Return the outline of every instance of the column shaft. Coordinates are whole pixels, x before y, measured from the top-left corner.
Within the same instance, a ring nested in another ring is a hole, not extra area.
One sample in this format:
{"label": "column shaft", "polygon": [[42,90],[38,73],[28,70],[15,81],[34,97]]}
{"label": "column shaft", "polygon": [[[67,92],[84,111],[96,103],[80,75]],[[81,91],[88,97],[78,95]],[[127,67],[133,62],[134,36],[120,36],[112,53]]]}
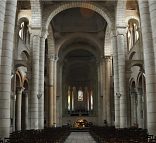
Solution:
{"label": "column shaft", "polygon": [[118,66],[118,57],[117,42],[117,37],[115,36],[112,37],[113,54],[113,61],[114,77],[114,95],[115,111],[115,127],[118,128],[120,127],[120,106],[119,91],[119,81]]}
{"label": "column shaft", "polygon": [[133,126],[135,121],[134,118],[134,96],[131,94],[130,98],[131,96],[131,126]]}
{"label": "column shaft", "polygon": [[111,64],[111,60],[110,57],[106,57],[106,61],[105,59],[106,65],[106,104],[107,108],[106,106],[107,112],[107,121],[108,125],[111,125],[111,94],[110,89],[111,83],[110,79],[111,81],[110,77],[111,79],[110,75],[111,77],[111,66],[110,68]]}
{"label": "column shaft", "polygon": [[[2,31],[3,29],[3,37],[4,38],[0,37],[1,40],[0,41],[0,50],[2,50],[1,56],[0,71],[0,113],[0,137],[9,137],[10,129],[10,104],[11,86],[11,75],[12,63],[13,47],[14,41],[13,43],[14,37],[14,31],[16,15],[16,10],[17,0],[13,0],[15,1],[7,1],[6,4],[6,8],[5,5],[5,1],[1,1],[0,3],[1,7],[0,10],[2,14],[0,17],[1,21],[0,22],[0,36],[2,36]],[[5,20],[4,17],[4,12],[7,11],[5,14]],[[4,23],[4,29],[1,28],[3,28],[3,21]],[[2,49],[1,47],[2,45]]]}
{"label": "column shaft", "polygon": [[54,92],[54,76],[53,78],[54,74],[54,62],[53,57],[50,57],[49,62],[49,126],[53,126],[54,121],[53,118],[54,115],[53,110],[53,105],[54,107],[53,102],[54,98],[53,100]]}
{"label": "column shaft", "polygon": [[149,4],[150,17],[151,23],[152,34],[153,44],[154,50],[155,64],[155,71],[156,69],[156,32],[155,28],[156,22],[156,1],[154,0],[148,0]]}
{"label": "column shaft", "polygon": [[[1,14],[0,19],[0,57],[1,57],[2,49],[2,44],[3,34],[4,22],[5,12],[6,4],[6,0],[1,0],[0,5],[0,10],[1,8],[0,12],[0,16]],[[1,61],[1,58],[0,59]]]}
{"label": "column shaft", "polygon": [[137,116],[138,114],[137,118],[138,126],[139,128],[143,128],[143,124],[142,113],[143,112],[142,109],[142,95],[138,90],[137,97],[138,100],[136,101],[138,102],[137,107]]}
{"label": "column shaft", "polygon": [[24,122],[25,126],[25,129],[28,129],[28,93],[26,91],[25,96],[25,122],[24,120],[25,124]]}
{"label": "column shaft", "polygon": [[23,91],[21,87],[20,86],[17,90],[16,101],[16,130],[21,130],[21,113],[22,99],[22,91]]}
{"label": "column shaft", "polygon": [[[98,107],[97,105],[98,109],[97,107],[98,115],[98,124],[99,126],[103,124],[101,114],[102,110],[103,112],[102,107],[103,105],[101,100],[102,96],[103,89],[102,78],[103,74],[102,76],[102,69],[103,71],[102,67],[102,63],[101,60],[99,64],[98,62],[98,92],[99,90],[98,95]],[[104,99],[104,96],[103,97]]]}
{"label": "column shaft", "polygon": [[40,61],[39,65],[40,63],[39,69],[40,67],[39,72],[39,93],[41,96],[39,99],[39,103],[38,107],[39,106],[38,116],[39,122],[38,120],[39,124],[39,129],[43,129],[44,127],[44,69],[45,53],[45,38],[43,37],[41,37],[41,41],[40,52]]}
{"label": "column shaft", "polygon": [[40,42],[40,38],[39,34],[34,32],[32,38],[32,54],[33,52],[32,59],[32,82],[31,97],[30,95],[31,99],[31,105],[30,109],[31,119],[31,123],[30,128],[33,129],[38,129],[38,96],[39,80],[39,52]]}
{"label": "column shaft", "polygon": [[[154,52],[152,39],[152,35],[151,22],[152,24],[153,31],[155,34],[154,24],[153,26],[154,21],[153,14],[155,10],[153,12],[151,11],[151,17],[153,20],[151,21],[150,17],[148,1],[145,1],[139,0],[139,7],[141,20],[143,45],[144,61],[145,72],[146,78],[146,83],[147,107],[147,128],[150,134],[156,135],[156,95],[156,91],[155,89],[156,85],[155,78],[156,80],[155,67],[150,65],[155,65],[154,58]],[[150,10],[152,10],[152,8],[154,5],[152,6],[152,0],[150,3]]]}
{"label": "column shaft", "polygon": [[58,96],[57,93],[57,60],[55,56],[54,67],[54,90],[53,103],[53,109],[54,109],[53,111],[54,115],[53,113],[54,117],[53,115],[54,124],[56,125],[58,123],[56,111],[56,96]]}
{"label": "column shaft", "polygon": [[118,34],[117,39],[118,55],[118,64],[119,80],[119,92],[121,96],[120,99],[120,128],[128,127],[127,126],[127,108],[126,93],[125,82],[126,84],[125,79],[125,50],[124,39],[124,35],[122,34],[124,30],[125,29],[118,29],[119,35]]}
{"label": "column shaft", "polygon": [[102,85],[101,90],[102,93],[101,93],[103,96],[103,102],[102,106],[103,110],[103,124],[105,119],[106,120],[107,120],[107,116],[106,105],[106,101],[107,103],[106,98],[106,70],[105,63],[105,59],[103,58],[101,62],[103,62],[101,64],[102,70],[101,68],[102,73],[101,78],[102,76],[101,80],[102,84],[101,87]]}

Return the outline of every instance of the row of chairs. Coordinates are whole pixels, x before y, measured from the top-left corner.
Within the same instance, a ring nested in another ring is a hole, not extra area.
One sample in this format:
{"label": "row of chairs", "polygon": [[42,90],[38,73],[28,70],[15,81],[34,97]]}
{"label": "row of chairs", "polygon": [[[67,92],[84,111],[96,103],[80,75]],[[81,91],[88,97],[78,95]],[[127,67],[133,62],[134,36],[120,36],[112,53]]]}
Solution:
{"label": "row of chairs", "polygon": [[156,140],[154,136],[150,135],[148,135],[147,129],[135,128],[127,128],[117,129],[114,127],[99,127],[95,126],[90,128],[90,133],[98,143],[156,143]]}
{"label": "row of chairs", "polygon": [[46,128],[42,130],[30,130],[20,131],[16,131],[10,134],[10,138],[9,142],[12,143],[63,143],[70,133],[70,129],[66,127],[59,127],[55,128]]}
{"label": "row of chairs", "polygon": [[5,139],[0,138],[0,143],[10,143],[10,138],[3,138]]}

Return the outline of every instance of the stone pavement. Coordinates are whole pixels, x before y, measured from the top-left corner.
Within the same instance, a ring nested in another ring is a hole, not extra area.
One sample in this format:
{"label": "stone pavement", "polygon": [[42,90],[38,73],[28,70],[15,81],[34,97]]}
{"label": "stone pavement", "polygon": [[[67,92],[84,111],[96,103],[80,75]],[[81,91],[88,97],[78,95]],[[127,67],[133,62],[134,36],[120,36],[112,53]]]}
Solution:
{"label": "stone pavement", "polygon": [[96,142],[89,133],[90,132],[71,132],[67,139],[66,139],[65,143],[96,143]]}

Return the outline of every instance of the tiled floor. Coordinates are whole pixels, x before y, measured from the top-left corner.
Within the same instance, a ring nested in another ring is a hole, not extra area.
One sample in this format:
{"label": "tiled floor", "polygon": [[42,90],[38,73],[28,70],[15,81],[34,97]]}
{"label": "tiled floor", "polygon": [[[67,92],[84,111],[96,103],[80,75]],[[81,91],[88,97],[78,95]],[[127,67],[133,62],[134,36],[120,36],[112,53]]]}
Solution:
{"label": "tiled floor", "polygon": [[88,132],[71,132],[71,133],[66,140],[65,143],[96,143],[96,142],[91,136]]}

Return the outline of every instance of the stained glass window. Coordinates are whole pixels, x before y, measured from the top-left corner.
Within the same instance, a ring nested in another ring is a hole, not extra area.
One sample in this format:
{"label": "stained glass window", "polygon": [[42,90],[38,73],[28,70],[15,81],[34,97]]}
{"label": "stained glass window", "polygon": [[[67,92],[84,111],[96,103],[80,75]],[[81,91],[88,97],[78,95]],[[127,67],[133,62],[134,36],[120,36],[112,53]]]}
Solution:
{"label": "stained glass window", "polygon": [[84,91],[80,90],[78,92],[78,101],[83,101],[83,92]]}

